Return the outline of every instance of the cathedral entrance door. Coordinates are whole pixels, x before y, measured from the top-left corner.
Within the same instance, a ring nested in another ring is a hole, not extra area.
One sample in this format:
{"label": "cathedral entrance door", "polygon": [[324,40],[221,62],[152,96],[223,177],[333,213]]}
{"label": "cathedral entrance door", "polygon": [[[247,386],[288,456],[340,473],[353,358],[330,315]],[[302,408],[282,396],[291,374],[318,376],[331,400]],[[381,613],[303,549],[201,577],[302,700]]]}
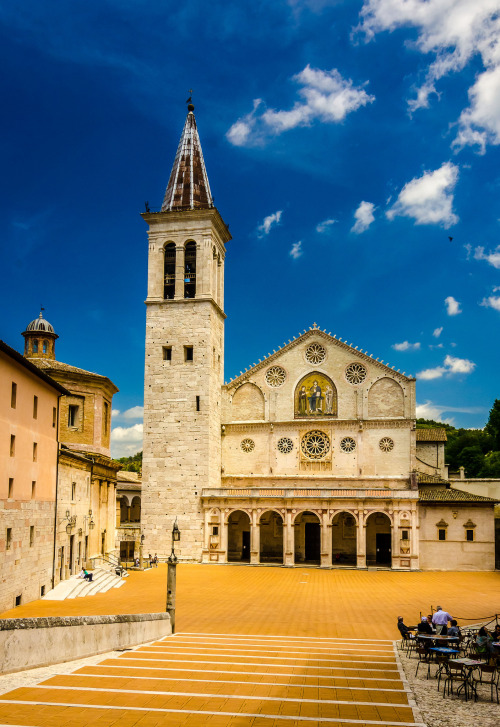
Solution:
{"label": "cathedral entrance door", "polygon": [[376,563],[382,565],[391,565],[391,533],[376,533]]}
{"label": "cathedral entrance door", "polygon": [[305,561],[320,561],[320,522],[305,522]]}

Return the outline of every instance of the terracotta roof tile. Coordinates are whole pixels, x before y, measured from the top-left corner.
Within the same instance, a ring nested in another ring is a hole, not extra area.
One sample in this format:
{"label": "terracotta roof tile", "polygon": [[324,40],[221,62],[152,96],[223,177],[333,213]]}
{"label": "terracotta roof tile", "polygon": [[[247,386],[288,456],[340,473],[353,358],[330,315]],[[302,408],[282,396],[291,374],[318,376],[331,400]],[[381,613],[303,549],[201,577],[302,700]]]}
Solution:
{"label": "terracotta roof tile", "polygon": [[428,488],[426,487],[419,490],[419,500],[422,502],[480,502],[493,504],[499,501],[492,498],[482,496],[451,488]]}
{"label": "terracotta roof tile", "polygon": [[437,442],[441,441],[446,442],[447,440],[446,430],[443,428],[416,428],[416,441],[424,441]]}

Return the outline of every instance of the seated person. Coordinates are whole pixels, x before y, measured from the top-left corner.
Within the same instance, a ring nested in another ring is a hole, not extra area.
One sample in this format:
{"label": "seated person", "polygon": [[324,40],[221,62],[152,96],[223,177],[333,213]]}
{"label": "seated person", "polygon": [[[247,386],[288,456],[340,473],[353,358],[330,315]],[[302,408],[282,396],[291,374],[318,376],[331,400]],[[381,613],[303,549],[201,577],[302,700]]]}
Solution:
{"label": "seated person", "polygon": [[448,630],[448,636],[452,637],[456,637],[460,638],[461,636],[461,632],[456,619],[451,620],[451,626]]}
{"label": "seated person", "polygon": [[490,634],[484,626],[480,628],[475,640],[478,653],[481,655],[489,655],[491,651],[492,638]]}
{"label": "seated person", "polygon": [[411,639],[415,638],[408,627],[403,623],[403,617],[399,615],[397,625],[398,629],[400,632],[403,639],[407,639],[407,638]]}
{"label": "seated person", "polygon": [[86,572],[84,568],[82,566],[82,569],[78,575],[77,577],[80,578],[85,578],[85,574]]}
{"label": "seated person", "polygon": [[87,570],[84,570],[84,576],[83,576],[88,582],[92,582],[93,578],[93,574],[88,572]]}
{"label": "seated person", "polygon": [[419,635],[432,635],[433,633],[432,625],[428,617],[423,616],[420,623],[418,625],[417,630]]}

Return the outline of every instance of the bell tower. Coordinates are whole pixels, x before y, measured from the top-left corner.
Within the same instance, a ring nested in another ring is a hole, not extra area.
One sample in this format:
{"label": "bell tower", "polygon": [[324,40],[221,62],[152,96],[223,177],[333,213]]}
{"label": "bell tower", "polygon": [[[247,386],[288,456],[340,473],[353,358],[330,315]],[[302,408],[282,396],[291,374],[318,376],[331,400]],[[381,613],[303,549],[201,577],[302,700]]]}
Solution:
{"label": "bell tower", "polygon": [[146,302],[146,335],[142,507],[141,520],[144,537],[144,551],[163,556],[170,554],[172,525],[177,516],[182,536],[175,553],[182,560],[201,561],[203,520],[201,512],[201,496],[203,487],[220,487],[221,467],[221,387],[223,383],[224,348],[224,315],[223,304],[225,245],[231,238],[227,227],[213,203],[194,114],[194,106],[190,104],[160,213],[147,211],[142,216],[149,226],[148,291]]}

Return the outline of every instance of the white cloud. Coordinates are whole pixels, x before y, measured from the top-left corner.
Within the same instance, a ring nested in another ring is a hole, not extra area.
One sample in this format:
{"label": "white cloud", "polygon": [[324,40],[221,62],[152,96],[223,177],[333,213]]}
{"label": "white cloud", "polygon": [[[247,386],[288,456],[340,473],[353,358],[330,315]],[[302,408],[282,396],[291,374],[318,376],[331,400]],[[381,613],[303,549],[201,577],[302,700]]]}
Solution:
{"label": "white cloud", "polygon": [[143,423],[138,423],[128,427],[116,427],[111,430],[111,448],[113,457],[120,457],[134,454],[142,449],[143,437]]}
{"label": "white cloud", "polygon": [[374,215],[375,205],[370,202],[362,201],[354,213],[355,223],[350,231],[359,234],[365,231],[375,219]]}
{"label": "white cloud", "polygon": [[330,231],[331,230],[331,226],[337,222],[337,220],[333,219],[327,219],[317,225],[315,230],[319,233],[325,233]]}
{"label": "white cloud", "polygon": [[258,237],[261,238],[265,235],[269,234],[272,227],[278,225],[280,222],[282,214],[282,210],[280,210],[264,218],[263,223],[257,227],[257,231]]}
{"label": "white cloud", "polygon": [[485,253],[485,248],[481,246],[476,247],[474,253],[474,259],[479,260],[485,260],[496,269],[500,269],[500,244],[491,252]]}
{"label": "white cloud", "polygon": [[490,297],[485,297],[480,304],[480,305],[485,307],[489,307],[500,312],[500,296],[488,296]]}
{"label": "white cloud", "polygon": [[407,341],[403,341],[405,342],[393,344],[392,348],[398,351],[419,350],[421,345],[420,342],[410,343]]}
{"label": "white cloud", "polygon": [[111,411],[112,417],[116,417],[120,415],[120,411],[116,409],[112,409],[112,413]]}
{"label": "white cloud", "polygon": [[351,79],[344,79],[336,68],[329,71],[314,69],[308,65],[291,79],[301,86],[298,93],[302,100],[296,102],[291,110],[280,110],[268,109],[259,116],[257,112],[262,103],[261,99],[256,99],[253,103],[253,110],[236,121],[227,132],[226,136],[231,143],[237,146],[249,146],[262,143],[269,134],[277,135],[293,128],[310,125],[315,121],[326,123],[339,123],[350,113],[374,101],[375,97],[366,93],[363,86],[355,87]]}
{"label": "white cloud", "polygon": [[292,244],[292,246],[289,252],[290,256],[294,259],[297,259],[302,256],[303,252],[302,247],[302,241],[298,241],[298,242]]}
{"label": "white cloud", "polygon": [[418,35],[414,45],[422,54],[434,54],[434,60],[429,64],[424,82],[409,103],[410,110],[429,107],[431,95],[438,97],[437,82],[446,75],[460,71],[476,56],[480,56],[485,70],[477,78],[469,93],[470,106],[460,114],[458,135],[454,143],[461,148],[466,144],[478,145],[483,152],[486,143],[500,144],[500,45],[498,41],[500,31],[499,0],[365,0],[361,13],[362,21],[359,27],[365,32],[368,40],[379,32],[408,26],[417,28]]}
{"label": "white cloud", "polygon": [[433,171],[425,171],[421,177],[413,179],[403,187],[394,205],[385,214],[391,220],[398,216],[406,216],[414,219],[416,224],[441,224],[445,229],[458,222],[458,217],[452,212],[453,200],[453,191],[458,179],[459,167],[447,161],[440,168]]}
{"label": "white cloud", "polygon": [[443,365],[437,367],[424,370],[416,375],[417,379],[424,380],[432,380],[446,375],[461,374],[466,374],[470,373],[475,369],[476,365],[475,363],[467,359],[462,359],[448,355],[444,359]]}
{"label": "white cloud", "polygon": [[121,416],[126,419],[142,419],[144,415],[144,406],[135,406],[123,412]]}
{"label": "white cloud", "polygon": [[432,419],[445,422],[446,423],[453,424],[453,420],[448,418],[443,419],[441,415],[445,412],[455,412],[469,414],[477,414],[481,413],[485,410],[480,407],[456,407],[439,405],[427,400],[424,404],[416,404],[416,414],[417,418],[423,418]]}
{"label": "white cloud", "polygon": [[448,296],[444,301],[447,309],[447,313],[450,317],[462,313],[459,302],[455,300],[453,296]]}
{"label": "white cloud", "polygon": [[443,327],[439,327],[434,330],[432,335],[436,338],[439,338],[443,330]]}

